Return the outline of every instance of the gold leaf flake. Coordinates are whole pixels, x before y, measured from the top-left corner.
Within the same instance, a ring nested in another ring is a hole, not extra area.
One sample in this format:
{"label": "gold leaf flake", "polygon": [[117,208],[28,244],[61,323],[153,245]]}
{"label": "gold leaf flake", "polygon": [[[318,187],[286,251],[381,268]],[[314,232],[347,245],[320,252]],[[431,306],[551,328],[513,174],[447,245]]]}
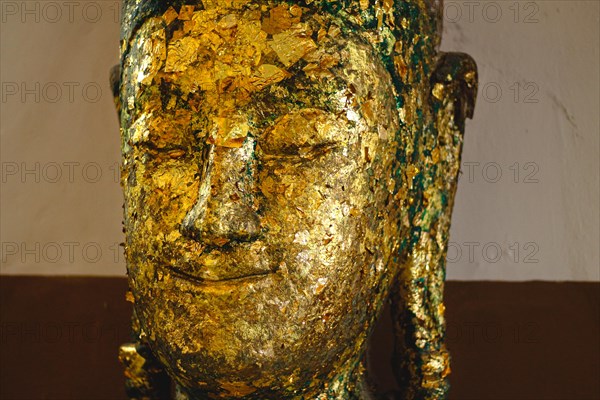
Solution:
{"label": "gold leaf flake", "polygon": [[215,117],[213,120],[213,128],[209,134],[208,141],[210,143],[219,146],[235,148],[240,148],[248,135],[249,127],[247,121],[240,118],[230,117],[232,118],[224,117]]}
{"label": "gold leaf flake", "polygon": [[255,89],[259,90],[265,87],[278,82],[291,75],[288,72],[274,65],[267,64],[263,64],[258,67],[251,82]]}
{"label": "gold leaf flake", "polygon": [[164,19],[166,25],[168,25],[176,19],[177,19],[178,15],[177,11],[176,11],[171,5],[163,15],[163,19]]}
{"label": "gold leaf flake", "polygon": [[199,43],[197,39],[189,36],[185,36],[170,43],[168,47],[166,64],[165,68],[165,72],[180,72],[185,71],[192,62],[196,60]]}
{"label": "gold leaf flake", "polygon": [[262,24],[262,29],[267,33],[273,35],[289,29],[295,24],[300,23],[301,10],[299,14],[295,6],[292,6],[296,15],[292,15],[290,7],[284,4],[283,4],[271,9],[268,17],[263,19]]}
{"label": "gold leaf flake", "polygon": [[185,5],[181,7],[178,17],[178,19],[186,21],[191,19],[194,11],[194,6],[192,5]]}
{"label": "gold leaf flake", "polygon": [[305,32],[301,31],[300,32],[288,30],[278,34],[273,35],[273,40],[269,42],[269,46],[275,51],[280,61],[288,68],[302,58],[303,56],[317,48],[317,46],[311,38]]}

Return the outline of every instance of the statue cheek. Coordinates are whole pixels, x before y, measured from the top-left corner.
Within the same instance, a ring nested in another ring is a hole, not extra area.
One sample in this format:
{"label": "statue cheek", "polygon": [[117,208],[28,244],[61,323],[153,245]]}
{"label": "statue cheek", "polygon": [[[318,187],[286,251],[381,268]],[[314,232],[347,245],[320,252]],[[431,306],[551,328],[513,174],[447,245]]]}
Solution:
{"label": "statue cheek", "polygon": [[138,163],[130,178],[135,179],[136,185],[126,184],[126,202],[137,209],[137,218],[151,219],[166,228],[177,223],[179,214],[184,214],[187,205],[193,203],[198,191],[198,182],[194,178],[198,170],[197,164],[187,159],[166,161],[157,159],[146,163]]}

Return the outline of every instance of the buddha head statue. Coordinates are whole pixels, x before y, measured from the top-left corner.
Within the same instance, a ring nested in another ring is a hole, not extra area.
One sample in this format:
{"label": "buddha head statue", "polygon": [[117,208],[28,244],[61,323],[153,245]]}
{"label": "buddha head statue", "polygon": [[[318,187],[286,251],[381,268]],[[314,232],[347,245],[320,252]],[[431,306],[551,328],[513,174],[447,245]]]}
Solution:
{"label": "buddha head statue", "polygon": [[370,399],[370,390],[362,361],[370,333],[385,301],[392,303],[396,341],[395,369],[405,398],[441,398],[446,391],[449,368],[444,339],[443,279],[450,217],[458,175],[464,120],[472,114],[477,83],[475,63],[465,54],[439,52],[441,3],[431,0],[225,0],[157,1],[125,0],[122,23],[121,63],[113,72],[113,86],[120,119],[127,265],[130,288],[129,298],[134,304],[134,343],[121,347],[132,397],[163,398],[170,395],[161,379],[168,375],[180,399]]}

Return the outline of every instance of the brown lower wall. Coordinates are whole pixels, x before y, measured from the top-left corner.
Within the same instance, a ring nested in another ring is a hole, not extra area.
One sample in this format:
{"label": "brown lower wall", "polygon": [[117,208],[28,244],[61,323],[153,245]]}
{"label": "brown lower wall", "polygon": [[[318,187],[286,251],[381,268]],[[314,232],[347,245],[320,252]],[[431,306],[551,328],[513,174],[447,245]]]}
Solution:
{"label": "brown lower wall", "polygon": [[[446,297],[448,328],[448,345],[452,354],[451,399],[559,399],[563,400],[600,399],[600,283],[543,283],[447,282]],[[104,399],[124,399],[122,370],[116,359],[116,350],[119,344],[128,340],[130,305],[124,301],[127,280],[120,278],[71,278],[7,277],[0,277],[0,399]],[[394,386],[388,362],[391,348],[390,320],[385,313],[374,334],[369,360],[381,390],[392,390]]]}

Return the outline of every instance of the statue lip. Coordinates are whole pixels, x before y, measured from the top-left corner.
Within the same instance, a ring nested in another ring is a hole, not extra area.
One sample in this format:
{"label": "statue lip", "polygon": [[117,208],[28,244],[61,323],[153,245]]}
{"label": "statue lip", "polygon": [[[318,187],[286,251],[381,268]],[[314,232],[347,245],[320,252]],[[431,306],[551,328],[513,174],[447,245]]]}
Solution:
{"label": "statue lip", "polygon": [[200,283],[206,283],[227,282],[232,283],[252,279],[259,279],[276,272],[277,268],[273,268],[273,263],[270,257],[265,254],[265,244],[258,242],[251,243],[238,243],[229,247],[216,248],[188,257],[182,257],[181,262],[167,263],[168,269],[185,279]]}
{"label": "statue lip", "polygon": [[263,272],[247,275],[223,278],[219,279],[202,278],[182,271],[175,267],[167,266],[167,268],[173,272],[178,278],[195,283],[202,285],[229,284],[239,284],[243,283],[254,282],[258,280],[266,278],[266,277],[275,273],[275,271]]}

